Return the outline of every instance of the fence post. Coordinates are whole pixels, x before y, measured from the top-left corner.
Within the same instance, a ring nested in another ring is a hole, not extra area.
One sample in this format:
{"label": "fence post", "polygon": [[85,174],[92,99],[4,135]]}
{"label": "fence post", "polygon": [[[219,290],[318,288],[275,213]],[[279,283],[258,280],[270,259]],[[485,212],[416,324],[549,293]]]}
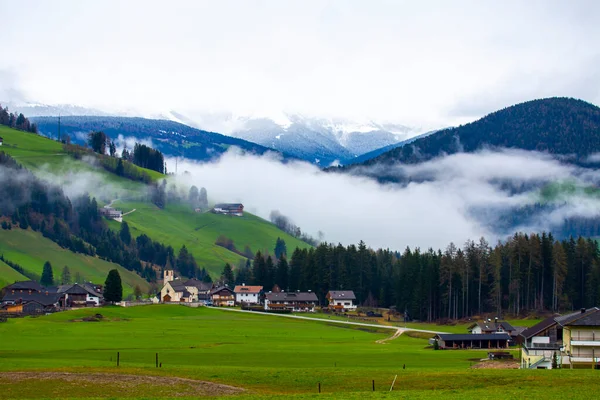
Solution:
{"label": "fence post", "polygon": [[156,368],[158,368],[159,364],[158,352],[157,354],[156,352],[156,358],[155,360],[156,364]]}
{"label": "fence post", "polygon": [[372,380],[372,391],[375,391],[375,380]]}
{"label": "fence post", "polygon": [[119,366],[120,362],[120,352],[117,352],[117,367]]}
{"label": "fence post", "polygon": [[318,386],[318,393],[321,393],[321,384],[319,381]]}

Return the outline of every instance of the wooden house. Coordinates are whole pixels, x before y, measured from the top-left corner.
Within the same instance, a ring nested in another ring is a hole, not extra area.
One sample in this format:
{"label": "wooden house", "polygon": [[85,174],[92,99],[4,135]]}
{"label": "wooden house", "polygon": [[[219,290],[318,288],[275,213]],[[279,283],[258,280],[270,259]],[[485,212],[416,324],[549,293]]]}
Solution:
{"label": "wooden house", "polygon": [[243,216],[243,212],[244,208],[243,204],[239,203],[218,203],[210,210],[214,213],[221,214],[239,216]]}
{"label": "wooden house", "polygon": [[265,301],[264,306],[265,310],[281,310],[283,309],[295,312],[314,312],[315,308],[318,304],[318,298],[314,292],[282,292],[276,293],[270,292],[265,295]]}
{"label": "wooden house", "polygon": [[235,300],[237,304],[259,304],[261,300],[261,295],[263,290],[263,286],[252,286],[243,284],[235,286],[234,290],[235,296]]}
{"label": "wooden house", "polygon": [[214,306],[235,306],[235,292],[226,286],[220,286],[222,287],[215,288],[209,293]]}

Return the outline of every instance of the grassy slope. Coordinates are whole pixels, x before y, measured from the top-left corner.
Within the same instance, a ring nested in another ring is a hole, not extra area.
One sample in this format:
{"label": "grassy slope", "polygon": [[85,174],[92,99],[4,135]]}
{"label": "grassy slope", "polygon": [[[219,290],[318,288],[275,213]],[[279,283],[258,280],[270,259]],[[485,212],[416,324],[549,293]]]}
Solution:
{"label": "grassy slope", "polygon": [[[0,325],[0,371],[55,370],[84,373],[95,372],[175,376],[213,381],[243,387],[250,391],[241,398],[315,398],[319,381],[324,393],[318,397],[337,398],[389,398],[389,384],[398,375],[393,398],[441,398],[464,399],[519,398],[563,398],[565,389],[571,398],[577,398],[600,389],[595,371],[482,370],[469,369],[474,360],[486,357],[486,351],[435,351],[426,347],[428,341],[403,335],[387,344],[376,344],[376,340],[389,336],[390,332],[374,332],[318,322],[297,320],[267,315],[233,313],[211,308],[194,309],[173,305],[159,305],[124,309],[111,307],[101,309],[71,311],[38,318],[14,319]],[[140,398],[159,397],[152,387],[139,386],[134,393],[102,381],[85,387],[74,382],[38,380],[15,382],[3,380],[0,373],[0,398],[64,397],[67,391],[70,397],[119,397]],[[71,322],[98,311],[105,316],[102,322]],[[157,370],[153,365],[157,351],[163,366]],[[115,368],[116,351],[120,351],[121,367]],[[373,378],[376,382],[376,393],[370,392]]]}
{"label": "grassy slope", "polygon": [[[0,288],[2,288],[17,281],[28,280],[28,278],[16,271],[2,261],[0,261]],[[1,253],[1,248],[0,251]]]}
{"label": "grassy slope", "polygon": [[[4,138],[4,143],[0,150],[10,155],[25,167],[30,169],[42,178],[52,175],[54,181],[59,180],[60,183],[68,183],[70,172],[85,172],[94,173],[106,183],[112,184],[111,192],[118,191],[120,195],[134,194],[143,189],[143,184],[119,177],[107,171],[100,167],[96,168],[85,162],[74,159],[63,151],[62,144],[42,136],[12,129],[0,125],[0,136]],[[106,194],[107,186],[103,184],[100,188],[89,188],[91,193],[102,199]],[[146,172],[154,179],[160,179],[163,175],[155,171],[137,167]],[[115,193],[108,193],[112,196]]]}
{"label": "grassy slope", "polygon": [[[14,229],[10,230],[0,230],[0,251],[6,259],[18,263],[26,270],[41,276],[44,262],[49,260],[53,267],[54,279],[60,279],[62,269],[66,264],[69,268],[73,279],[78,271],[82,277],[95,283],[104,283],[109,270],[117,268],[123,281],[125,295],[133,292],[133,287],[138,284],[145,293],[149,288],[149,284],[144,279],[116,264],[105,261],[98,258],[87,256],[69,251],[60,247],[49,239],[43,237],[40,233],[29,230]],[[5,279],[3,273],[0,280]]]}
{"label": "grassy slope", "polygon": [[[243,251],[245,246],[249,245],[253,252],[266,249],[272,254],[277,237],[281,237],[285,241],[290,255],[296,247],[307,248],[309,245],[287,234],[265,220],[248,213],[241,217],[226,216],[209,213],[196,213],[190,207],[181,205],[167,205],[166,209],[161,210],[152,204],[144,203],[127,203],[119,202],[114,204],[125,212],[135,209],[137,210],[123,218],[130,225],[131,233],[137,236],[143,233],[159,241],[172,246],[177,252],[183,244],[192,252],[200,267],[205,267],[214,277],[219,276],[225,263],[230,263],[235,267],[242,257],[228,250],[214,244],[219,235],[224,235],[232,239],[238,250]],[[110,222],[113,228],[118,230],[118,223]]]}

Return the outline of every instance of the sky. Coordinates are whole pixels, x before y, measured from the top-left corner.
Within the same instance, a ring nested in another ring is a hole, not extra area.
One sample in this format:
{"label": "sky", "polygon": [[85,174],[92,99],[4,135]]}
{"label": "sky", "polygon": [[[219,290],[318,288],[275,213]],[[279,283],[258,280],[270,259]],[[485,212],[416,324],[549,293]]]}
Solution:
{"label": "sky", "polygon": [[274,116],[284,113],[399,123],[428,129],[470,121],[511,104],[542,97],[569,96],[600,104],[600,23],[600,2],[594,0],[569,2],[556,0],[532,1],[356,1],[348,0],[250,1],[182,1],[86,1],[0,0],[2,51],[0,58],[0,101],[25,101],[49,104],[75,104],[98,109],[144,115],[171,110],[257,116]]}

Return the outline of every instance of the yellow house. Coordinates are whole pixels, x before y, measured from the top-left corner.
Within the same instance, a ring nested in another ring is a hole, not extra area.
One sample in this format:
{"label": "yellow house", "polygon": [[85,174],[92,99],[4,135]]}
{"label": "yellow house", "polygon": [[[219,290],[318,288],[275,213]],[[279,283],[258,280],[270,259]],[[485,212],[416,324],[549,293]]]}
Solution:
{"label": "yellow house", "polygon": [[593,308],[588,310],[582,309],[579,315],[571,318],[563,323],[563,365],[572,368],[594,368],[600,364],[600,309]]}

